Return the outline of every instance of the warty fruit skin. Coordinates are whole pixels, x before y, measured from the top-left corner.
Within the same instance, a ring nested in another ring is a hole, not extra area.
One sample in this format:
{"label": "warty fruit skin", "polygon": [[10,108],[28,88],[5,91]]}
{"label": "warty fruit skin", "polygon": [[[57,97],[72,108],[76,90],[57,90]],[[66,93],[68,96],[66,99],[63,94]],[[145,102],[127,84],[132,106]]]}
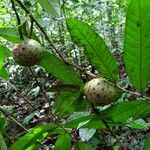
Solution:
{"label": "warty fruit skin", "polygon": [[94,104],[103,104],[101,105],[109,104],[114,101],[118,99],[121,95],[122,94],[120,89],[116,87],[112,84],[107,81],[103,78],[97,78],[93,79],[86,83],[83,90],[84,92],[84,94],[89,101]]}
{"label": "warty fruit skin", "polygon": [[13,55],[14,61],[18,64],[22,66],[32,66],[36,64],[42,56],[43,52],[43,48],[40,43],[39,43],[36,41],[32,39],[28,39],[19,44],[14,47],[13,51]]}

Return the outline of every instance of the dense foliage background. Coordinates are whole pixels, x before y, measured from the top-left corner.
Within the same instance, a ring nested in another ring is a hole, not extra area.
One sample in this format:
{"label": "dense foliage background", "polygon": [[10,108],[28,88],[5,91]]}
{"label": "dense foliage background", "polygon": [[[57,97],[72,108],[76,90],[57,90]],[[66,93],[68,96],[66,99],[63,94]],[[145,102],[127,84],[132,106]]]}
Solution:
{"label": "dense foliage background", "polygon": [[[149,0],[142,1],[140,0],[1,0],[0,3],[0,100],[0,150],[33,150],[42,149],[68,150],[72,149],[83,150],[120,150],[149,150],[150,144],[149,132],[150,122],[149,118],[150,108],[149,102],[150,98],[149,87],[150,75],[149,64],[150,66],[149,43],[150,34],[149,29],[150,16],[149,18],[150,3]],[[83,90],[85,83],[97,77],[103,77],[110,83],[121,90],[122,94],[117,101],[104,105],[95,105],[90,103],[84,95]],[[19,65],[14,61],[12,52],[15,45],[28,38],[32,38],[40,43],[45,51],[43,56],[35,66],[25,67]]]}

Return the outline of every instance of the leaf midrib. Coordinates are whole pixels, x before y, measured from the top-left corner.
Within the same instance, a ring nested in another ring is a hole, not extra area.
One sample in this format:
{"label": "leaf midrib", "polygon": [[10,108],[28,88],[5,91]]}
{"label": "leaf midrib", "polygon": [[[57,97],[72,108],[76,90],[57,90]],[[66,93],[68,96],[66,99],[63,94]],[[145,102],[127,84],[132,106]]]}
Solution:
{"label": "leaf midrib", "polygon": [[140,88],[142,91],[142,78],[143,74],[142,70],[142,66],[143,58],[142,60],[143,52],[142,54],[143,48],[143,43],[142,38],[143,40],[142,29],[142,24],[141,11],[141,0],[139,0],[139,12],[140,26],[140,67],[139,65],[140,69]]}

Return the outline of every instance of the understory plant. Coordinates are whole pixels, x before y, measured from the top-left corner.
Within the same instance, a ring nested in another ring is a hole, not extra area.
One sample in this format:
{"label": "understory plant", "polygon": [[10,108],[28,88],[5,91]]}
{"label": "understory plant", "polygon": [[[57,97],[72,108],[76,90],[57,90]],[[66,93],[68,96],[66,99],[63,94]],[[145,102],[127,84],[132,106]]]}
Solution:
{"label": "understory plant", "polygon": [[[68,150],[72,149],[83,150],[81,149],[90,150],[98,149],[98,146],[90,141],[97,133],[106,130],[112,139],[110,149],[119,149],[122,141],[117,136],[113,130],[120,126],[140,129],[146,131],[149,129],[149,120],[145,119],[150,115],[150,96],[148,95],[150,76],[150,30],[149,32],[150,24],[150,0],[125,0],[126,7],[125,11],[126,17],[123,41],[123,51],[119,52],[119,57],[121,57],[121,61],[108,46],[103,36],[98,33],[89,23],[73,17],[65,15],[65,6],[66,2],[54,0],[51,1],[45,0],[30,1],[10,0],[12,9],[16,17],[17,25],[12,27],[6,26],[0,27],[0,36],[2,40],[0,43],[0,75],[7,83],[10,79],[5,67],[4,59],[13,58],[16,65],[23,66],[29,69],[34,78],[39,89],[39,93],[44,97],[47,104],[49,104],[47,116],[52,119],[47,123],[39,124],[29,129],[10,116],[3,107],[0,107],[0,150],[29,150],[44,149],[43,141],[51,137],[55,137],[54,150]],[[7,148],[4,137],[5,133],[6,118],[9,118],[24,130],[23,134]],[[60,41],[48,31],[46,27],[39,22],[39,18],[36,16],[39,12],[43,12],[43,16],[47,14],[59,21],[61,30],[60,35]],[[34,68],[36,64],[36,67],[44,70],[45,74],[50,74],[58,80],[58,84],[51,84],[50,89],[40,82],[35,74]],[[149,150],[150,144],[150,137],[147,135],[143,145],[143,150]],[[66,50],[66,39],[70,39],[73,45],[68,48],[74,50],[70,58],[68,53],[72,50]],[[51,103],[47,92],[58,93]],[[76,63],[75,58],[78,58],[83,52],[83,55],[80,63]],[[129,82],[128,88],[123,85],[123,77]],[[25,19],[21,19],[21,13],[24,14]],[[122,65],[124,73],[122,78]],[[92,68],[89,72],[88,66]],[[37,10],[39,6],[42,10]],[[85,67],[81,65],[86,63]],[[33,4],[34,9],[31,8]],[[66,12],[67,15],[67,7]]]}

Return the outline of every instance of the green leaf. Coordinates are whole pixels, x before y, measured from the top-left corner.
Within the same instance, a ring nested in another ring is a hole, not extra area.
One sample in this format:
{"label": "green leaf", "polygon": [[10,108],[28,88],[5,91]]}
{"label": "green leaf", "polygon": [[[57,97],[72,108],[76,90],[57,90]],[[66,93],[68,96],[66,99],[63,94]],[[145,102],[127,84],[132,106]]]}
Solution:
{"label": "green leaf", "polygon": [[108,121],[112,121],[114,123],[119,123],[124,122],[131,117],[134,119],[138,119],[143,117],[149,114],[150,112],[150,103],[145,101],[124,101],[126,102],[122,102],[114,105],[112,106],[111,106],[100,113],[101,118]]}
{"label": "green leaf", "polygon": [[141,91],[143,91],[146,87],[150,78],[150,41],[149,43],[150,35],[150,31],[149,33],[150,26],[149,21],[150,23],[150,12],[149,14],[150,6],[150,1],[148,0],[132,0],[129,6],[127,13],[126,21],[125,36],[125,43],[124,41],[125,46],[125,50],[124,55],[125,65],[127,72],[128,75],[134,87]]}
{"label": "green leaf", "polygon": [[113,81],[117,81],[118,77],[118,68],[116,62],[113,57],[108,48],[101,37],[89,26],[85,23],[81,21],[73,19],[68,19],[67,22],[67,26],[73,40],[77,45],[80,45],[84,47],[86,56],[87,56],[89,60],[96,69],[105,77]]}
{"label": "green leaf", "polygon": [[75,150],[95,150],[95,148],[90,145],[86,143],[80,142],[78,142],[77,145],[77,149]]}
{"label": "green leaf", "polygon": [[145,141],[143,150],[149,150],[150,148],[150,135]]}
{"label": "green leaf", "polygon": [[7,57],[12,56],[12,52],[6,47],[0,44],[0,69],[1,69],[4,63],[4,59]]}
{"label": "green leaf", "polygon": [[2,134],[0,131],[0,150],[7,150],[7,147]]}
{"label": "green leaf", "polygon": [[4,58],[3,53],[4,52],[0,51],[0,69],[1,69],[4,63]]}
{"label": "green leaf", "polygon": [[35,145],[32,145],[26,149],[24,150],[39,150],[38,146],[34,144]]}
{"label": "green leaf", "polygon": [[1,77],[6,80],[8,80],[9,76],[9,75],[5,69],[4,66],[4,59],[7,57],[12,56],[12,52],[6,47],[0,44],[0,77]]}
{"label": "green leaf", "polygon": [[68,133],[64,133],[66,134],[59,135],[55,143],[55,147],[54,150],[71,150],[71,137]]}
{"label": "green leaf", "polygon": [[80,91],[78,90],[74,91],[65,91],[61,92],[61,93],[56,100],[55,104],[55,108],[58,113],[59,111],[59,114],[60,116],[65,114],[72,113],[75,111],[82,110],[85,108],[86,108],[87,104],[86,101],[83,100],[80,96]]}
{"label": "green leaf", "polygon": [[146,123],[143,119],[139,119],[137,120],[128,120],[127,123],[128,126],[136,129],[140,129],[147,130],[149,128],[148,125],[149,127],[148,123]]}
{"label": "green leaf", "polygon": [[41,43],[40,38],[39,40],[38,34],[37,36],[34,30],[32,34],[32,39],[36,40],[37,42]]}
{"label": "green leaf", "polygon": [[61,92],[59,96],[57,98],[54,106],[56,110],[57,113],[58,111],[60,116],[65,114],[74,112],[74,108],[72,107],[71,107],[74,102],[77,98],[79,93],[77,92],[73,93],[75,92],[70,92],[64,91],[66,92]]}
{"label": "green leaf", "polygon": [[14,28],[6,27],[8,28],[0,28],[0,37],[2,37],[7,40],[14,43],[19,43],[21,41],[18,33],[18,30]]}
{"label": "green leaf", "polygon": [[85,116],[79,117],[72,120],[66,122],[65,125],[66,128],[90,128],[97,129],[101,129],[105,128],[105,126],[102,121],[101,121],[99,116],[93,115],[87,115]]}
{"label": "green leaf", "polygon": [[80,78],[77,74],[70,66],[66,64],[58,58],[55,56],[47,52],[45,52],[45,53],[41,59],[39,63],[39,65],[43,67],[48,73],[50,73],[65,83],[76,84],[80,84],[82,83]]}
{"label": "green leaf", "polygon": [[22,24],[18,26],[18,30],[23,32],[22,33],[22,34],[27,37],[28,37],[30,30],[29,32],[30,28],[29,30],[29,25],[26,19]]}
{"label": "green leaf", "polygon": [[6,125],[6,121],[4,117],[0,114],[0,132],[2,132],[3,133],[5,129]]}
{"label": "green leaf", "polygon": [[4,69],[4,65],[0,70],[0,77],[6,80],[10,79],[9,78],[9,75],[5,68]]}
{"label": "green leaf", "polygon": [[42,8],[46,10],[48,14],[52,15],[54,17],[59,17],[60,13],[60,9],[59,0],[49,0],[51,1],[47,0],[37,0],[40,4],[42,7]]}
{"label": "green leaf", "polygon": [[[24,37],[29,38],[30,32],[29,25],[30,27],[30,22],[26,20],[28,20],[26,17],[26,19],[19,27],[18,25],[18,30],[22,31],[23,36],[26,36]],[[33,39],[39,42],[40,43],[41,43],[38,36],[36,34],[34,30],[33,29],[31,39]]]}
{"label": "green leaf", "polygon": [[72,119],[68,118],[70,119],[66,121],[65,126],[67,128],[77,128],[79,124],[83,122],[87,122],[92,119],[92,118],[96,116],[97,115],[87,114],[85,112],[85,116],[84,114],[81,114],[79,117],[78,115],[76,116],[72,115],[74,116],[70,118]]}
{"label": "green leaf", "polygon": [[11,146],[9,149],[10,150],[24,150],[29,147],[35,143],[37,142],[35,141],[41,140],[45,138],[45,133],[50,133],[54,131],[57,127],[56,125],[50,124],[45,124],[47,125],[42,125],[38,127],[33,128],[30,132],[26,133],[25,135],[21,137],[13,144]]}
{"label": "green leaf", "polygon": [[[3,54],[5,60],[6,57],[8,57],[12,56],[12,52],[5,46],[0,44],[0,50]],[[1,56],[0,55],[0,57],[1,57]]]}

